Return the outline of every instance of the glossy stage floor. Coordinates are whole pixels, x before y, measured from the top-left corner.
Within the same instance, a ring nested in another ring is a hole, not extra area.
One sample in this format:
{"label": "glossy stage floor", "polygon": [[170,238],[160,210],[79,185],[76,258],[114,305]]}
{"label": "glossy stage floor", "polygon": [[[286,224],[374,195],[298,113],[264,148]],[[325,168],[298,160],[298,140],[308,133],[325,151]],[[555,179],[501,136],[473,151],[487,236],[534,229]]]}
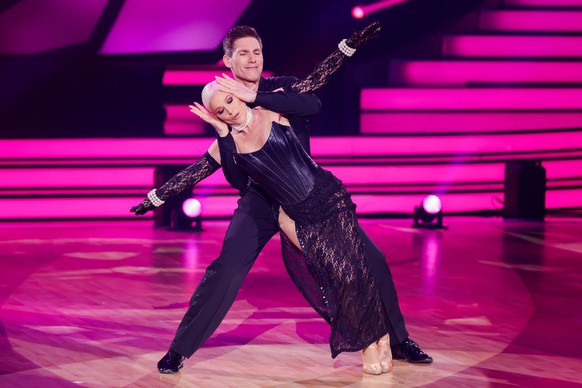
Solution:
{"label": "glossy stage floor", "polygon": [[448,231],[410,229],[408,220],[362,220],[363,226],[387,255],[411,337],[436,359],[432,365],[414,365],[397,361],[392,373],[372,377],[361,373],[359,353],[344,353],[332,361],[327,343],[329,329],[303,299],[282,267],[278,237],[268,244],[248,276],[233,307],[213,337],[174,375],[161,375],[155,370],[156,361],[164,354],[193,291],[208,264],[218,255],[227,223],[223,221],[206,222],[202,233],[181,232],[153,229],[150,221],[98,222],[0,223],[0,325],[0,387],[116,387],[125,386],[148,387],[357,387],[389,385],[471,387],[504,386],[577,386],[582,379],[582,219],[557,219],[544,222],[505,222],[499,219],[448,218]]}

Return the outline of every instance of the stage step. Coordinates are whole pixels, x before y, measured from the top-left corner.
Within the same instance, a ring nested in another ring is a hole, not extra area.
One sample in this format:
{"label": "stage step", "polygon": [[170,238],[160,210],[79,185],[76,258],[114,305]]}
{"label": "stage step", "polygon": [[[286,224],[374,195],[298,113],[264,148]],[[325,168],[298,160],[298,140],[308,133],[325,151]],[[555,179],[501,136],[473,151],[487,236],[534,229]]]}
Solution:
{"label": "stage step", "polygon": [[582,36],[532,36],[510,35],[449,35],[444,37],[443,44],[443,54],[447,56],[468,57],[524,58],[561,57],[582,57]]}
{"label": "stage step", "polygon": [[582,10],[572,11],[574,10],[489,10],[480,12],[479,23],[480,29],[487,31],[521,31],[540,32],[544,31],[555,32],[582,32]]}
{"label": "stage step", "polygon": [[172,85],[194,85],[203,86],[214,80],[216,76],[221,76],[223,73],[231,75],[230,69],[222,65],[216,65],[214,66],[168,66],[164,72],[162,84],[167,86]]}
{"label": "stage step", "polygon": [[[341,165],[321,163],[321,165],[337,174],[346,185],[393,186],[404,184],[437,185],[435,184],[484,183],[503,181],[503,164],[508,157],[488,160],[486,156],[468,163],[460,152],[459,154],[450,156],[446,162],[411,163],[404,160],[400,163],[352,164]],[[13,190],[43,190],[49,194],[51,189],[60,192],[70,190],[80,194],[90,194],[107,189],[131,190],[135,192],[141,189],[144,193],[153,187],[154,169],[150,168],[56,168],[44,167],[46,168],[24,169],[13,168],[1,170],[0,195],[10,195]],[[548,179],[567,179],[582,178],[582,159],[556,159],[545,160],[544,164],[548,166]],[[217,172],[198,184],[197,189],[222,188],[229,188],[222,172]],[[536,156],[527,154],[521,158],[533,158]],[[431,152],[437,153],[438,149]],[[424,150],[425,153],[432,150]]]}
{"label": "stage step", "polygon": [[478,110],[576,110],[582,109],[582,88],[525,88],[521,89],[509,88],[443,88],[439,89],[431,88],[400,89],[396,88],[386,89],[362,89],[360,105],[362,110],[393,110],[397,111],[422,110],[448,110],[455,111]]}
{"label": "stage step", "polygon": [[[191,66],[184,65],[178,66],[168,66],[164,72],[162,83],[167,86],[186,85],[192,85],[203,86],[214,80],[216,76],[222,76],[222,73],[232,77],[232,74],[229,68],[225,67],[221,59],[218,64],[214,65],[198,66],[195,65]],[[262,75],[265,77],[270,77],[274,74],[271,71],[263,70]]]}
{"label": "stage step", "polygon": [[[550,132],[483,134],[453,134],[445,136],[418,136],[405,134],[393,136],[313,137],[311,143],[314,159],[325,159],[327,163],[333,163],[334,159],[359,158],[390,156],[453,156],[477,154],[498,154],[564,151],[582,149],[582,138],[577,131],[565,131],[558,134]],[[34,146],[41,144],[43,140],[0,140],[0,147],[10,146],[0,158],[0,173],[11,171],[10,167],[19,165],[39,168],[61,166],[62,170],[77,172],[75,168],[65,168],[64,161],[70,162],[69,167],[82,166],[88,171],[101,171],[103,175],[114,174],[110,170],[93,168],[90,166],[111,166],[116,168],[140,165],[148,167],[166,164],[191,164],[205,153],[213,138],[179,139],[181,143],[176,148],[172,147],[178,139],[151,139],[145,140],[111,139],[118,146],[129,143],[138,148],[128,149],[126,154],[122,154],[123,149],[116,149],[111,145],[111,153],[107,155],[107,144],[101,139],[96,139],[93,146],[89,139],[64,140],[70,148],[57,150],[60,140],[50,140],[55,147],[42,150],[34,154],[29,153]],[[75,144],[83,144],[87,146],[87,153],[81,157]],[[97,174],[92,172],[93,177],[98,181]],[[93,163],[84,165],[86,159]],[[86,177],[86,182],[90,181],[91,177]],[[146,171],[137,168],[135,171]],[[117,179],[112,175],[110,179]]]}
{"label": "stage step", "polygon": [[[77,218],[132,218],[129,208],[145,199],[145,194],[153,185],[153,168],[48,168],[3,169],[0,187],[0,219]],[[427,193],[435,192],[447,195],[461,195],[483,198],[493,192],[501,192],[503,187],[505,159],[487,162],[480,160],[473,163],[462,162],[462,157],[451,157],[448,163],[353,165],[322,165],[341,179],[351,192],[360,197],[374,197],[388,199],[396,195],[414,202]],[[548,189],[556,191],[560,190],[567,203],[582,207],[582,197],[568,198],[582,187],[582,158],[572,159],[543,160],[543,166],[547,169]],[[227,185],[220,171],[198,184],[193,194],[203,202],[205,217],[223,217],[231,215],[236,201],[236,191]],[[389,205],[363,201],[357,210],[362,214],[396,211]],[[459,208],[455,211],[495,210],[488,206],[478,208]]]}
{"label": "stage step", "polygon": [[[4,210],[0,214],[0,220],[92,219],[145,219],[153,217],[151,213],[138,217],[129,212],[129,207],[138,204],[144,199],[140,196],[117,198],[45,198],[41,199],[19,198],[10,199],[0,198],[0,207]],[[358,215],[397,214],[411,215],[414,206],[418,206],[421,201],[427,193],[405,194],[355,194],[351,196],[357,205]],[[439,195],[443,203],[443,209],[447,214],[489,211],[498,211],[502,209],[503,193],[502,189],[488,192],[445,193]],[[546,193],[546,207],[549,211],[565,209],[581,208],[582,188],[576,188],[549,188]],[[232,216],[233,212],[236,207],[237,195],[223,196],[196,197],[201,201],[204,218],[226,218]]]}
{"label": "stage step", "polygon": [[563,83],[567,84],[582,83],[582,62],[532,61],[520,61],[448,60],[410,60],[400,59],[391,61],[389,67],[389,80],[392,85],[423,86],[469,86],[473,84],[500,83]]}

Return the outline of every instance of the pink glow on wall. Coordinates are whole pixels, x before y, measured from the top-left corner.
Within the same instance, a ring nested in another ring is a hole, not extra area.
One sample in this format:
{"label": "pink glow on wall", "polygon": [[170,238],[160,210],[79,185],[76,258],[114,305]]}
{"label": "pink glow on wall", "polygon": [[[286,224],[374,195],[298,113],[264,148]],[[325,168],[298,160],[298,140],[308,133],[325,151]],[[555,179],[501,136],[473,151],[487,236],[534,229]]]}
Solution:
{"label": "pink glow on wall", "polygon": [[535,88],[519,89],[505,88],[465,89],[445,88],[441,89],[417,88],[415,89],[362,89],[361,94],[361,101],[360,105],[363,110],[536,110],[577,110],[582,109],[582,89],[576,88],[561,89],[557,88]]}
{"label": "pink glow on wall", "polygon": [[556,6],[563,6],[582,7],[582,0],[504,0],[504,5],[509,6],[545,6],[549,7]]}
{"label": "pink glow on wall", "polygon": [[528,10],[526,11],[505,10],[501,11],[484,11],[480,13],[480,27],[485,30],[508,31],[582,31],[582,11],[575,11],[571,10],[565,11],[545,11]]}
{"label": "pink glow on wall", "polygon": [[578,178],[582,178],[582,159],[577,159],[575,160],[557,160],[543,161],[542,164],[546,171],[548,181],[549,180],[561,179]]}
{"label": "pink glow on wall", "polygon": [[507,35],[483,36],[464,35],[460,36],[445,36],[443,43],[443,54],[451,56],[480,57],[508,57],[512,58],[523,57],[582,57],[582,36],[515,36]]}
{"label": "pink glow on wall", "polygon": [[166,119],[164,123],[164,133],[167,135],[203,135],[205,132],[205,122],[197,116],[190,112],[187,105],[164,105],[164,109],[166,110]]}
{"label": "pink glow on wall", "polygon": [[505,82],[582,82],[582,64],[575,62],[558,62],[490,61],[468,60],[445,60],[441,61],[429,60],[407,61],[397,60],[390,63],[390,81],[394,83],[404,83],[415,86],[463,86],[470,83]]}
{"label": "pink glow on wall", "polygon": [[570,128],[582,128],[582,115],[578,112],[362,112],[360,116],[360,132],[365,134],[400,133],[436,133],[459,132],[467,133],[479,131],[483,132],[531,130],[544,130]]}
{"label": "pink glow on wall", "polygon": [[81,1],[75,0],[58,0],[44,1],[22,0],[14,4],[0,15],[0,54],[35,54],[86,42],[90,37],[97,22],[107,3],[106,0]]}
{"label": "pink glow on wall", "polygon": [[145,5],[143,0],[126,0],[122,10],[115,24],[101,50],[101,54],[126,54],[191,51],[206,51],[213,50],[219,47],[225,34],[241,15],[249,4],[251,0],[215,0],[210,2],[202,0],[148,1]]}

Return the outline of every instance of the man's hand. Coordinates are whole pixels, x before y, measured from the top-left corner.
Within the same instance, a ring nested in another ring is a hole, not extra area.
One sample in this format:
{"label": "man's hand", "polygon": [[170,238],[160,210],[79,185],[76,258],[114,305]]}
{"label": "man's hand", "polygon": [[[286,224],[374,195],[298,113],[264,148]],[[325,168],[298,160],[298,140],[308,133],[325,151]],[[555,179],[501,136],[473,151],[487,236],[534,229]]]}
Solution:
{"label": "man's hand", "polygon": [[155,207],[151,202],[149,199],[146,199],[143,201],[138,205],[131,208],[130,211],[131,212],[135,213],[137,215],[143,215],[147,213],[147,212],[155,209]]}
{"label": "man's hand", "polygon": [[195,101],[193,105],[189,105],[190,111],[195,114],[203,120],[213,126],[219,135],[222,137],[226,136],[228,133],[228,125],[222,121],[217,118],[203,106]]}
{"label": "man's hand", "polygon": [[257,93],[250,89],[240,82],[228,76],[227,74],[223,73],[222,77],[216,76],[216,80],[220,87],[220,91],[226,92],[232,94],[244,102],[248,103],[252,103],[255,101]]}

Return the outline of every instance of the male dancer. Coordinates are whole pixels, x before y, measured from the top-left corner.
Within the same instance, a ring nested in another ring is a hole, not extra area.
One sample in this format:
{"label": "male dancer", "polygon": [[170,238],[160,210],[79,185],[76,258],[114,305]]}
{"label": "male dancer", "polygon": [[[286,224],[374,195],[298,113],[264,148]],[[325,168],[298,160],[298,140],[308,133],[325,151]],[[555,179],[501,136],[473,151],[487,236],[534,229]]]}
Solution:
{"label": "male dancer", "polygon": [[[241,197],[227,230],[220,255],[207,269],[202,281],[192,296],[189,308],[181,322],[168,352],[158,363],[158,370],[162,373],[176,373],[183,365],[184,358],[191,356],[214,332],[232,305],[246,275],[264,246],[280,230],[277,220],[279,205],[273,202],[255,186],[250,183],[232,161],[232,156],[224,154],[221,147],[221,162],[225,176],[231,185],[241,190]],[[234,78],[245,86],[238,97],[253,106],[259,106],[288,115],[290,122],[303,146],[309,152],[309,136],[308,117],[318,113],[320,108],[319,100],[312,94],[299,94],[285,91],[298,80],[293,77],[262,77],[263,60],[261,39],[252,27],[238,26],[229,31],[223,41],[224,63],[232,71]],[[385,257],[364,232],[360,230],[372,268],[377,273],[382,285],[383,298],[391,302],[386,307],[392,328],[390,335],[393,357],[415,363],[432,363],[432,358],[423,352],[414,341],[409,339],[398,303],[396,292],[389,269],[384,265]],[[146,200],[131,210],[141,215],[154,207]],[[206,169],[206,177],[218,169],[218,165],[207,156],[205,161],[216,165]],[[283,88],[283,92],[272,93]],[[224,139],[218,138],[219,145]]]}

